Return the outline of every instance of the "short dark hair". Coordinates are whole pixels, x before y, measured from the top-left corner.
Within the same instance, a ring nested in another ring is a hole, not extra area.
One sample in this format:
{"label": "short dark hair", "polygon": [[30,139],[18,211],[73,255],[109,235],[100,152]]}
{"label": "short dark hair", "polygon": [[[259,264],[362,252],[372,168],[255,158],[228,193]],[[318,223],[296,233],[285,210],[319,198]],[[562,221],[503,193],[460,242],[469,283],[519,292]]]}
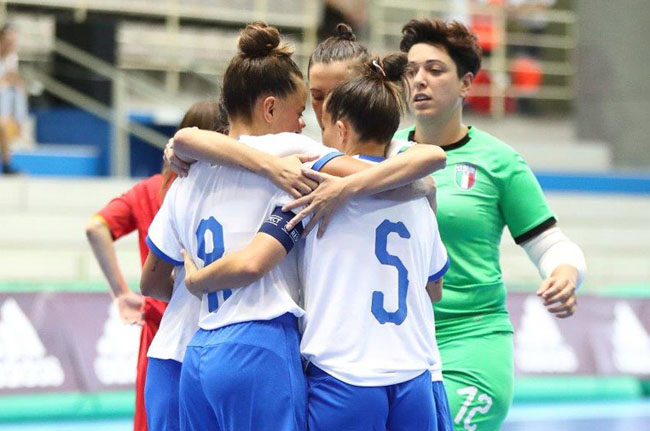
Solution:
{"label": "short dark hair", "polygon": [[308,71],[314,63],[323,63],[327,64],[337,61],[343,61],[357,59],[361,61],[366,60],[369,54],[367,48],[356,40],[356,36],[349,25],[343,23],[337,24],[337,34],[326,39],[319,43],[309,58]]}
{"label": "short dark hair", "polygon": [[444,47],[456,65],[459,78],[470,72],[476,75],[480,69],[482,52],[476,37],[468,27],[456,21],[445,21],[438,19],[411,19],[402,29],[402,39],[400,43],[400,50],[406,53],[417,43],[425,43]]}
{"label": "short dark hair", "polygon": [[297,89],[297,83],[303,80],[303,76],[295,62],[291,58],[294,49],[287,44],[280,45],[280,34],[277,29],[262,22],[254,22],[246,26],[240,33],[238,41],[238,52],[229,64],[223,78],[223,100],[229,117],[250,120],[255,102],[262,94],[270,94],[274,96],[281,97],[288,95]]}
{"label": "short dark hair", "polygon": [[399,127],[401,116],[405,108],[404,95],[404,79],[407,63],[406,55],[397,52],[382,59],[376,58],[371,59],[358,66],[360,74],[333,89],[326,100],[325,109],[331,116],[333,122],[343,118],[350,122],[362,141],[376,140],[382,143],[388,143]]}

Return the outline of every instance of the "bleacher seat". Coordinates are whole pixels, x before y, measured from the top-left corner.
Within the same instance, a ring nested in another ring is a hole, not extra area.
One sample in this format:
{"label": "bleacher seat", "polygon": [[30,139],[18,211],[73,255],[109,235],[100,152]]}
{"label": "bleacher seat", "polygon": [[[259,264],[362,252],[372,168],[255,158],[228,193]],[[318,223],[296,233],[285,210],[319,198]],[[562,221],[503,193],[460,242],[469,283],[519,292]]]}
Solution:
{"label": "bleacher seat", "polygon": [[[84,227],[89,217],[111,199],[128,189],[136,180],[24,178],[0,178],[0,256],[0,280],[102,280],[101,274],[85,238]],[[584,248],[589,267],[586,288],[591,290],[614,284],[643,283],[650,279],[650,225],[646,222],[650,209],[650,195],[562,193],[551,192],[547,194],[550,206],[559,217],[561,229]],[[501,256],[504,278],[508,284],[537,285],[541,280],[521,248],[516,246],[506,230],[502,243]],[[117,243],[118,256],[127,279],[138,282],[140,266],[136,235],[131,235]]]}

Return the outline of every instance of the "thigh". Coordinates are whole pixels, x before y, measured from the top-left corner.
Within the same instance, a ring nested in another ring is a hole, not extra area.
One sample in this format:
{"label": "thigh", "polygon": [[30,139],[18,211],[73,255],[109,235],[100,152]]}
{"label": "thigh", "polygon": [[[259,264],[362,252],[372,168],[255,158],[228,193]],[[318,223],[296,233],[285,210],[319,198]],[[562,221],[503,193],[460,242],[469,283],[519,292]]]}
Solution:
{"label": "thigh", "polygon": [[472,337],[465,337],[439,343],[443,366],[443,376],[452,416],[454,431],[498,431],[506,416],[512,402],[514,377],[512,334],[504,332]]}
{"label": "thigh", "polygon": [[307,372],[308,394],[308,421],[309,431],[329,431],[333,430],[350,431],[385,431],[389,408],[388,403],[388,398],[385,387],[363,387],[350,385],[337,379],[314,366],[310,365]]}
{"label": "thigh", "polygon": [[[267,326],[258,329],[251,325],[250,334],[244,334],[233,340],[206,348],[201,363],[201,378],[206,395],[216,414],[217,419],[223,431],[237,431],[271,429],[275,431],[306,431],[306,386],[299,353],[298,334],[296,330],[278,325],[271,327]],[[255,340],[264,337],[264,347],[255,344]],[[269,339],[274,339],[273,348],[269,348]]]}
{"label": "thigh", "polygon": [[411,380],[397,385],[388,386],[389,402],[389,414],[387,422],[387,431],[437,431],[437,418],[431,383],[431,375],[428,371]]}
{"label": "thigh", "polygon": [[220,430],[215,413],[203,390],[202,384],[200,376],[201,372],[201,362],[203,349],[199,347],[188,347],[184,359],[181,369],[179,388],[180,424],[181,431],[196,431],[211,430],[216,431]]}
{"label": "thigh", "polygon": [[180,430],[179,395],[179,387],[181,368],[181,363],[174,360],[162,360],[154,358],[149,358],[147,372],[145,390],[145,404],[148,429],[158,431],[176,431]]}

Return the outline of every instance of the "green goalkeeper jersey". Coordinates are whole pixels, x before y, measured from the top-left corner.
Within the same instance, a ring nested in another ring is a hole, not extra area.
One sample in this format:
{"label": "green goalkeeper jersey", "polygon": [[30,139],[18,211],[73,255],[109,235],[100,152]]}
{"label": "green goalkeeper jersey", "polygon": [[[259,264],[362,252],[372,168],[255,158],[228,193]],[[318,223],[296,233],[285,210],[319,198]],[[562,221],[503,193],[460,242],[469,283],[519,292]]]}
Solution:
{"label": "green goalkeeper jersey", "polygon": [[[536,235],[555,223],[555,218],[548,206],[540,186],[531,170],[521,156],[509,146],[485,132],[473,127],[463,139],[444,148],[447,156],[447,167],[433,174],[437,184],[437,216],[440,233],[450,258],[450,268],[445,276],[442,300],[434,305],[437,336],[442,337],[505,331],[513,332],[506,308],[506,290],[502,280],[499,247],[504,227],[507,226],[516,243],[520,243]],[[414,127],[396,132],[395,139],[413,141]]]}

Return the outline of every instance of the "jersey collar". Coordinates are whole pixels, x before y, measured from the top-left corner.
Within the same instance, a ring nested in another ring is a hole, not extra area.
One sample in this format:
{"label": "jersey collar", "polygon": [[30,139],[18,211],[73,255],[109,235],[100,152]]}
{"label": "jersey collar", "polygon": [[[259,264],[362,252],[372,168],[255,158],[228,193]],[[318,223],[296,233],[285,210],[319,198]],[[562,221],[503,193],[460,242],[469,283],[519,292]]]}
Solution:
{"label": "jersey collar", "polygon": [[[470,131],[473,127],[469,125],[467,134],[457,141],[449,145],[439,147],[446,152],[454,150],[459,148],[465,145],[471,140]],[[415,128],[409,132],[408,139],[409,141],[416,142],[414,138],[415,134]]]}
{"label": "jersey collar", "polygon": [[375,162],[379,162],[378,163],[383,161],[386,160],[386,157],[380,156],[360,155],[359,154],[359,159],[364,160]]}

